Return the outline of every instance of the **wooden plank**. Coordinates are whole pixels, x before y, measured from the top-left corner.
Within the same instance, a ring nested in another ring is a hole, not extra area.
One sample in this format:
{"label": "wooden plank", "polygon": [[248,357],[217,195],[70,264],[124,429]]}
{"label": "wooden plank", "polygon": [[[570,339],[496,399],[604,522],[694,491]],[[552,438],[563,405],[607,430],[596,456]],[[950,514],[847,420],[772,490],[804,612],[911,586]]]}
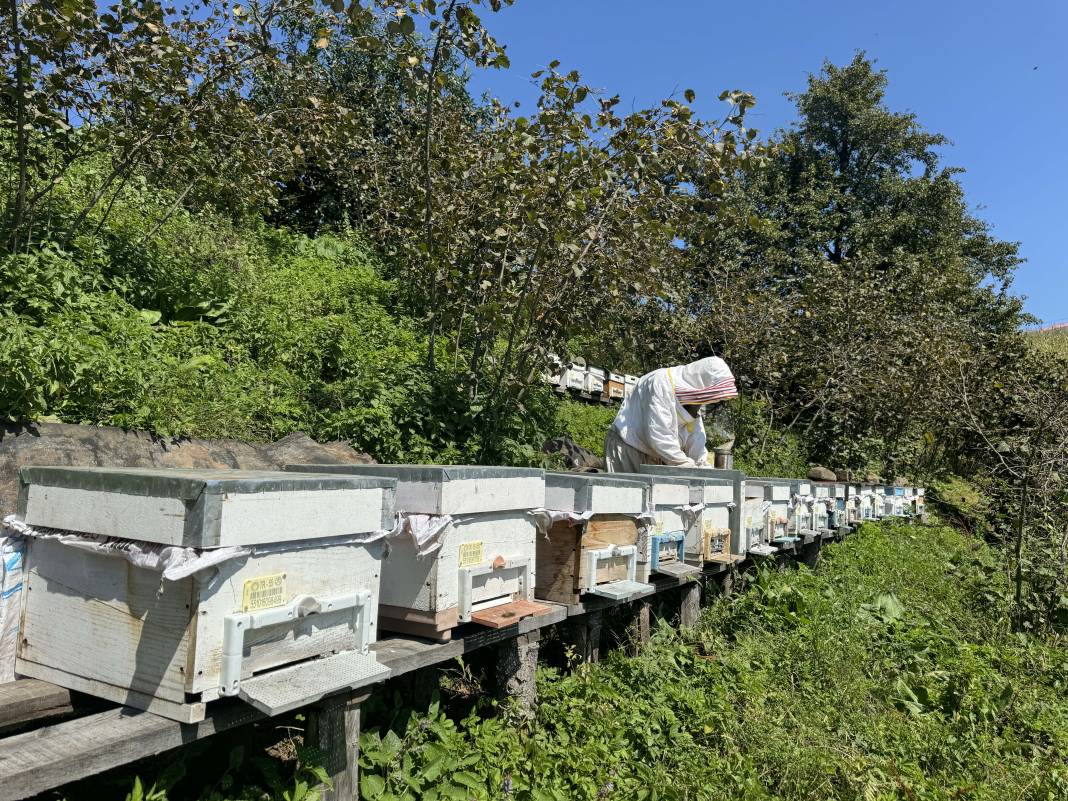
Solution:
{"label": "wooden plank", "polygon": [[507,627],[517,623],[521,619],[551,612],[551,607],[544,604],[519,599],[515,601],[476,612],[472,612],[471,617],[473,622],[490,628],[499,629]]}
{"label": "wooden plank", "polygon": [[[600,549],[615,545],[625,546],[637,544],[638,532],[637,522],[631,517],[624,515],[612,515],[606,514],[594,516],[589,522],[583,534],[581,542],[581,554],[579,562],[579,586],[585,585],[587,579],[588,563],[587,553],[591,549]],[[600,563],[594,583],[598,584],[628,578],[626,559],[620,558]]]}
{"label": "wooden plank", "polygon": [[[249,705],[237,700],[223,699],[209,705],[206,718],[199,723],[181,724],[154,714],[121,707],[0,740],[0,801],[20,799],[150,756],[155,755],[226,730],[262,719],[263,715]],[[468,652],[563,621],[566,617],[566,607],[549,604],[547,614],[527,618],[504,630],[483,629],[484,636],[472,636],[446,643],[431,643],[402,638],[389,638],[374,645],[377,657],[397,675],[451,660]]]}
{"label": "wooden plank", "polygon": [[539,534],[536,541],[535,598],[562,603],[573,603],[577,601],[579,581],[579,543],[581,528],[568,525],[567,521],[556,521],[544,536]]}
{"label": "wooden plank", "polygon": [[0,732],[8,731],[26,723],[43,718],[70,714],[73,710],[69,691],[48,682],[35,679],[26,678],[0,684]]}
{"label": "wooden plank", "polygon": [[73,720],[0,740],[0,801],[13,801],[31,796],[61,785],[154,755],[233,727],[262,719],[263,715],[242,701],[221,701],[213,706],[207,718],[198,724],[180,724],[151,713],[119,708]]}

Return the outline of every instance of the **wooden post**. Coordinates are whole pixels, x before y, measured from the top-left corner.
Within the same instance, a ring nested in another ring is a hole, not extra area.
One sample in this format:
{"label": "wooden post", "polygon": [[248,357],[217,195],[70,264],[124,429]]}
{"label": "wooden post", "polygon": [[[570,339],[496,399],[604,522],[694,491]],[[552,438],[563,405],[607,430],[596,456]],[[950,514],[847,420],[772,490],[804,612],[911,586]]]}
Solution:
{"label": "wooden post", "polygon": [[646,600],[640,600],[633,603],[634,618],[631,627],[630,643],[632,656],[638,654],[649,641],[651,634],[651,603]]}
{"label": "wooden post", "polygon": [[718,584],[718,591],[720,596],[725,597],[729,597],[733,595],[737,573],[736,567],[732,566],[730,568],[717,576]]}
{"label": "wooden post", "polygon": [[691,627],[695,626],[700,616],[701,587],[699,583],[695,581],[683,586],[681,590],[680,617],[680,622],[683,627]]}
{"label": "wooden post", "polygon": [[603,616],[599,609],[574,618],[571,624],[571,634],[578,661],[586,663],[595,663],[600,661],[600,648]]}
{"label": "wooden post", "polygon": [[325,699],[309,709],[307,734],[308,743],[322,753],[325,767],[331,778],[332,789],[323,788],[322,801],[358,801],[358,765],[361,703],[368,698],[369,694],[342,693]]}
{"label": "wooden post", "polygon": [[801,555],[801,561],[808,567],[813,570],[817,569],[820,561],[821,549],[821,539],[817,538],[812,542],[805,545],[802,550]]}
{"label": "wooden post", "polygon": [[540,632],[535,630],[503,642],[498,645],[498,655],[495,669],[497,694],[506,698],[517,698],[521,708],[525,713],[532,714],[537,701],[536,680],[536,672],[539,649]]}

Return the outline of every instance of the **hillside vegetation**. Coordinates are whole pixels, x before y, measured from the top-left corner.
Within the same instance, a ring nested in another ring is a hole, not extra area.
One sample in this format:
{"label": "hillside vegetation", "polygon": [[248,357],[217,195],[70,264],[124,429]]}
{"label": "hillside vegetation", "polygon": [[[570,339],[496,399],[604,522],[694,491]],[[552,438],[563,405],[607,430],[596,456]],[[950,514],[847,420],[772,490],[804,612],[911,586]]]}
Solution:
{"label": "hillside vegetation", "polygon": [[422,798],[643,799],[1037,799],[1052,801],[1068,793],[1068,654],[1064,650],[1011,633],[1011,590],[989,549],[949,528],[916,528],[890,523],[865,526],[859,535],[827,550],[820,572],[761,573],[747,593],[712,604],[694,631],[660,628],[652,645],[634,660],[617,651],[603,664],[583,667],[567,677],[548,670],[539,679],[540,702],[536,722],[524,729],[477,711],[455,725],[434,708],[399,717],[392,728],[366,733],[361,740],[365,798],[399,798],[412,791]]}
{"label": "hillside vegetation", "polygon": [[[328,2],[317,0],[211,0],[174,7],[147,2],[11,0],[0,34],[0,415],[16,426],[47,419],[145,429],[160,435],[271,439],[299,428],[320,439],[343,439],[381,461],[543,465],[542,442],[563,433],[597,452],[612,411],[559,399],[541,380],[552,352],[633,374],[715,353],[732,365],[743,395],[732,407],[740,467],[754,474],[799,474],[813,463],[925,484],[955,529],[872,528],[829,553],[823,573],[762,574],[749,594],[715,604],[694,633],[663,631],[640,658],[540,676],[543,702],[533,723],[483,705],[459,721],[436,706],[383,722],[363,739],[365,798],[666,799],[680,798],[1057,799],[1066,797],[1066,659],[1062,639],[1068,628],[1068,363],[1058,338],[1031,338],[1012,284],[1019,246],[997,239],[966,196],[945,138],[886,102],[890,76],[862,52],[843,64],[814,64],[789,127],[768,133],[752,128],[753,95],[729,87],[712,103],[689,90],[634,108],[546,54],[530,114],[504,99],[471,96],[471,71],[508,68],[507,51],[484,23],[512,0]],[[279,764],[206,747],[194,772],[176,760],[153,794],[138,785],[130,798],[306,798],[323,773],[312,754]],[[209,781],[211,757],[231,760]]]}

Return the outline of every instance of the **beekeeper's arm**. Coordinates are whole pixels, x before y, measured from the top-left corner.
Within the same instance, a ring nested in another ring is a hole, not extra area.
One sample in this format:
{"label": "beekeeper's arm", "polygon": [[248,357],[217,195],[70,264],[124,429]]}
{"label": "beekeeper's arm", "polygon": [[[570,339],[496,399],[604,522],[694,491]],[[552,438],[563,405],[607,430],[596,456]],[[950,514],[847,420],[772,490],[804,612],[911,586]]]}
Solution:
{"label": "beekeeper's arm", "polygon": [[697,463],[680,448],[674,393],[668,382],[663,381],[654,386],[646,413],[646,421],[645,442],[666,465],[685,467],[694,467]]}
{"label": "beekeeper's arm", "polygon": [[707,438],[703,423],[700,418],[697,418],[694,432],[690,435],[685,444],[685,452],[694,462],[699,467],[705,467],[709,466],[709,455],[707,449]]}

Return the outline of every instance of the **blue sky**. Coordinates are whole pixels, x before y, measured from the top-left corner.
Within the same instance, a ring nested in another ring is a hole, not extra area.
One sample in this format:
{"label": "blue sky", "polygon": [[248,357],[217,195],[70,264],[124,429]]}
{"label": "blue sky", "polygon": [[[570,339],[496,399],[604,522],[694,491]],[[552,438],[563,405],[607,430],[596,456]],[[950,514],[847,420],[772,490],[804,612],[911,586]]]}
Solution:
{"label": "blue sky", "polygon": [[928,129],[947,135],[953,144],[944,151],[945,163],[966,168],[961,178],[972,206],[999,238],[1021,242],[1021,253],[1028,261],[1019,269],[1013,290],[1027,296],[1026,309],[1049,323],[1068,319],[1068,40],[1068,0],[877,2],[829,0],[773,0],[763,3],[721,3],[674,0],[516,0],[515,5],[483,19],[496,37],[508,46],[511,70],[477,73],[474,86],[505,99],[529,102],[536,94],[528,74],[557,58],[566,69],[578,69],[591,85],[622,96],[621,108],[651,103],[674,91],[696,90],[696,110],[706,117],[722,115],[718,92],[729,87],[754,92],[759,103],[747,119],[766,133],[791,122],[794,109],[782,93],[803,90],[807,74],[818,71],[824,59],[845,64],[857,49],[865,50],[889,74],[888,104],[895,110],[911,110]]}

